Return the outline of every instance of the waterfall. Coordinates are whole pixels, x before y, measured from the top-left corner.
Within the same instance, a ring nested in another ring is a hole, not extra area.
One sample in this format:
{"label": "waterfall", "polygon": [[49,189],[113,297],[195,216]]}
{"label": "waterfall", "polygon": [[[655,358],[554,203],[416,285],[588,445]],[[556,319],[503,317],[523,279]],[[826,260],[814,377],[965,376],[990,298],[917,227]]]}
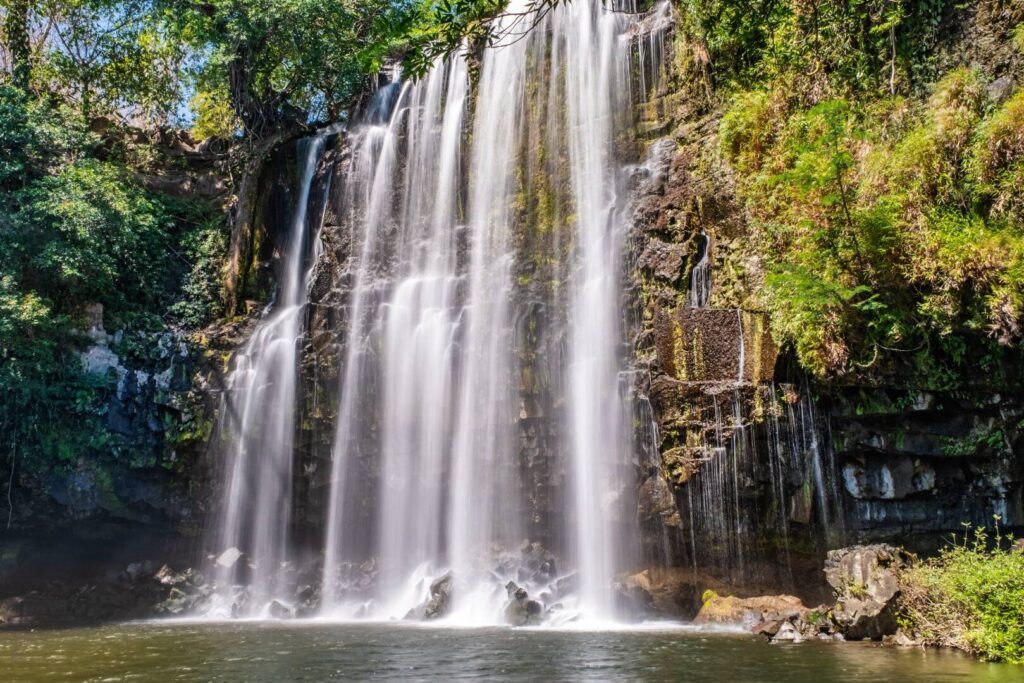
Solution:
{"label": "waterfall", "polygon": [[617,382],[621,359],[622,322],[619,310],[621,248],[627,223],[621,213],[625,203],[619,193],[614,156],[616,112],[630,105],[621,95],[628,90],[622,80],[629,68],[629,52],[620,48],[626,22],[593,3],[577,3],[572,12],[563,12],[555,18],[555,33],[564,37],[567,128],[571,178],[577,217],[577,250],[580,263],[574,278],[569,318],[571,327],[569,375],[572,448],[572,497],[575,502],[574,546],[579,575],[581,609],[593,617],[608,619],[615,617],[609,586],[619,563],[619,540],[615,527],[615,518],[625,516],[616,499],[629,486],[630,444],[625,432],[629,419]]}
{"label": "waterfall", "polygon": [[[462,59],[436,66],[424,80],[401,87],[396,101],[376,110],[352,135],[354,158],[345,182],[349,225],[360,227],[358,259],[352,268],[353,277],[333,460],[333,473],[325,544],[324,605],[335,608],[340,600],[340,578],[347,563],[376,554],[383,572],[377,598],[409,608],[410,595],[401,585],[422,563],[440,561],[446,461],[452,431],[458,327],[464,310],[458,301],[464,278],[459,269],[457,217],[463,113],[467,105],[468,75]],[[378,527],[361,540],[349,531],[353,523],[353,504],[365,482],[360,478],[359,461],[377,454],[380,462],[379,508],[373,515]],[[366,390],[368,384],[380,383],[378,402]],[[376,414],[381,422],[378,443],[371,425]]]}
{"label": "waterfall", "polygon": [[692,271],[688,303],[693,308],[702,308],[706,307],[710,298],[712,284],[711,279],[710,248],[710,241],[707,235],[702,232],[700,236],[701,242],[699,249],[700,256]]}
{"label": "waterfall", "polygon": [[[342,221],[351,233],[338,404],[324,547],[322,614],[347,617],[400,618],[432,597],[431,583],[442,579],[452,586],[448,617],[463,623],[501,622],[507,582],[515,582],[568,619],[614,620],[614,578],[633,563],[636,464],[621,297],[628,194],[622,141],[630,136],[633,69],[642,15],[583,1],[567,4],[542,17],[533,15],[528,0],[513,0],[496,26],[497,43],[483,52],[474,98],[466,63],[460,56],[438,63],[421,80],[386,86],[349,132],[350,161],[341,188]],[[553,432],[534,466],[550,474],[544,482],[529,481],[524,445],[549,423]],[[661,40],[643,36],[641,60],[659,64]],[[354,573],[373,573],[373,586],[351,580]]]}
{"label": "waterfall", "polygon": [[227,495],[216,546],[223,550],[215,565],[219,585],[229,586],[246,582],[251,593],[248,610],[257,610],[282,594],[281,569],[288,556],[288,531],[290,523],[292,472],[299,363],[298,348],[303,335],[303,320],[314,262],[310,255],[319,239],[320,221],[307,216],[314,176],[327,139],[323,135],[301,141],[299,151],[301,176],[297,187],[292,224],[278,247],[280,262],[277,292],[245,347],[236,354],[227,380],[222,409],[221,437],[232,446],[227,454]]}

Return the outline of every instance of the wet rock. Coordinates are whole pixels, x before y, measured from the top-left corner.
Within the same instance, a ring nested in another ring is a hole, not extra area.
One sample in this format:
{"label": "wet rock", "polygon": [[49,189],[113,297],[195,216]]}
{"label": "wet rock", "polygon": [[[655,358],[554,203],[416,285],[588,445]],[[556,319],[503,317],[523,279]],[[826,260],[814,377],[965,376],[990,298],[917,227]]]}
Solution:
{"label": "wet rock", "polygon": [[896,620],[896,602],[899,592],[899,572],[906,567],[910,559],[905,551],[886,544],[854,546],[829,552],[825,566],[825,578],[835,591],[838,600],[832,614],[840,631],[849,639],[878,639],[896,633],[898,626]]}
{"label": "wet rock", "polygon": [[694,620],[694,624],[722,624],[739,625],[752,629],[760,623],[777,621],[781,623],[803,618],[809,611],[798,597],[787,595],[763,596],[744,598],[711,594],[707,598]]}
{"label": "wet rock", "polygon": [[405,619],[433,620],[443,617],[449,609],[454,579],[454,573],[450,571],[432,582],[430,586],[430,596],[425,602],[406,613]]}
{"label": "wet rock", "polygon": [[920,647],[921,643],[910,636],[901,629],[894,634],[884,636],[882,640],[882,645],[889,647]]}
{"label": "wet rock", "polygon": [[664,526],[676,529],[682,527],[682,521],[672,492],[668,484],[660,474],[655,474],[648,477],[641,486],[639,492],[639,509],[641,521],[652,522],[660,521]]}
{"label": "wet rock", "polygon": [[449,572],[444,575],[433,582],[430,587],[431,598],[427,603],[424,614],[426,619],[436,619],[445,615],[448,611],[453,585],[453,573]]}
{"label": "wet rock", "polygon": [[289,619],[294,617],[295,613],[292,608],[277,600],[273,600],[268,607],[268,612],[271,617],[277,619]]}
{"label": "wet rock", "polygon": [[682,274],[684,262],[688,254],[688,248],[687,244],[667,243],[652,237],[637,261],[638,267],[669,283],[674,283],[678,281]]}
{"label": "wet rock", "polygon": [[788,621],[784,621],[779,626],[771,638],[771,642],[785,642],[798,643],[803,642],[805,638],[794,624]]}
{"label": "wet rock", "polygon": [[171,586],[177,586],[185,582],[185,575],[182,573],[178,573],[171,569],[169,565],[163,565],[153,577],[156,581],[164,585]]}
{"label": "wet rock", "polygon": [[220,567],[228,569],[233,567],[242,555],[242,553],[237,547],[231,547],[222,552],[216,559],[216,564]]}
{"label": "wet rock", "polygon": [[626,577],[621,583],[621,591],[631,598],[632,604],[644,612],[657,617],[693,620],[702,606],[701,596],[707,586],[719,587],[712,577],[688,569],[672,568],[650,568]]}
{"label": "wet rock", "polygon": [[506,589],[509,599],[504,611],[505,622],[513,626],[519,626],[536,625],[542,622],[543,607],[540,602],[530,599],[527,591],[514,582],[510,581],[506,584]]}

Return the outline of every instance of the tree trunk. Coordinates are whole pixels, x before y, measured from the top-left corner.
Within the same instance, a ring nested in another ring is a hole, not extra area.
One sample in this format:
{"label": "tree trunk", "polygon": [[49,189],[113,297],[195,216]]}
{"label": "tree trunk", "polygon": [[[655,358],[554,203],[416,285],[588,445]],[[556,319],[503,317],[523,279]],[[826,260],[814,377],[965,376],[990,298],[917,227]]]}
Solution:
{"label": "tree trunk", "polygon": [[31,6],[31,0],[10,0],[7,5],[7,13],[4,23],[4,37],[11,60],[12,76],[15,85],[25,90],[29,89],[31,74],[31,51],[29,31],[29,17]]}

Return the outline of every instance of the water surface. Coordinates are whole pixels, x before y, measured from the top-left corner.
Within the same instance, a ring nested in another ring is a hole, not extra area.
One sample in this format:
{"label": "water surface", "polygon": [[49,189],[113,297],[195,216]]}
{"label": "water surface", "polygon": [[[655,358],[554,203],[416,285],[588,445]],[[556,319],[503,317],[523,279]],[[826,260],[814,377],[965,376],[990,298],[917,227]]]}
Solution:
{"label": "water surface", "polygon": [[930,650],[899,650],[858,643],[805,643],[798,645],[773,645],[749,635],[685,630],[579,631],[427,628],[401,625],[356,625],[250,622],[186,624],[148,623],[72,629],[0,633],[0,675],[6,681],[301,681],[356,680],[420,681],[432,680],[545,681],[750,681],[806,683],[846,681],[943,683],[949,681],[1024,682],[1024,668],[981,663],[956,653]]}

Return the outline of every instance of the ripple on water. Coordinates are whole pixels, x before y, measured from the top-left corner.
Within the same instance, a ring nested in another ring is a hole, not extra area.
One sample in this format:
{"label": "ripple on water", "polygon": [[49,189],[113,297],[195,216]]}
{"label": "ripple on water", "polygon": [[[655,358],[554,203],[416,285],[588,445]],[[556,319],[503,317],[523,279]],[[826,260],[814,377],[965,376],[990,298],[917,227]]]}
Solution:
{"label": "ripple on water", "polygon": [[834,680],[877,683],[896,681],[912,683],[980,682],[1005,683],[1024,680],[1024,668],[979,663],[956,653],[914,650],[902,651],[861,644],[807,643],[797,646],[772,646],[753,636],[678,628],[649,628],[606,630],[480,628],[476,629],[410,628],[394,624],[358,625],[317,624],[133,624],[86,629],[4,633],[0,654],[0,668],[6,680],[31,682],[61,678],[88,681],[129,680],[189,681],[390,680],[402,681],[486,679],[496,681],[587,681],[628,680],[659,681],[786,681],[794,683],[821,683]]}

